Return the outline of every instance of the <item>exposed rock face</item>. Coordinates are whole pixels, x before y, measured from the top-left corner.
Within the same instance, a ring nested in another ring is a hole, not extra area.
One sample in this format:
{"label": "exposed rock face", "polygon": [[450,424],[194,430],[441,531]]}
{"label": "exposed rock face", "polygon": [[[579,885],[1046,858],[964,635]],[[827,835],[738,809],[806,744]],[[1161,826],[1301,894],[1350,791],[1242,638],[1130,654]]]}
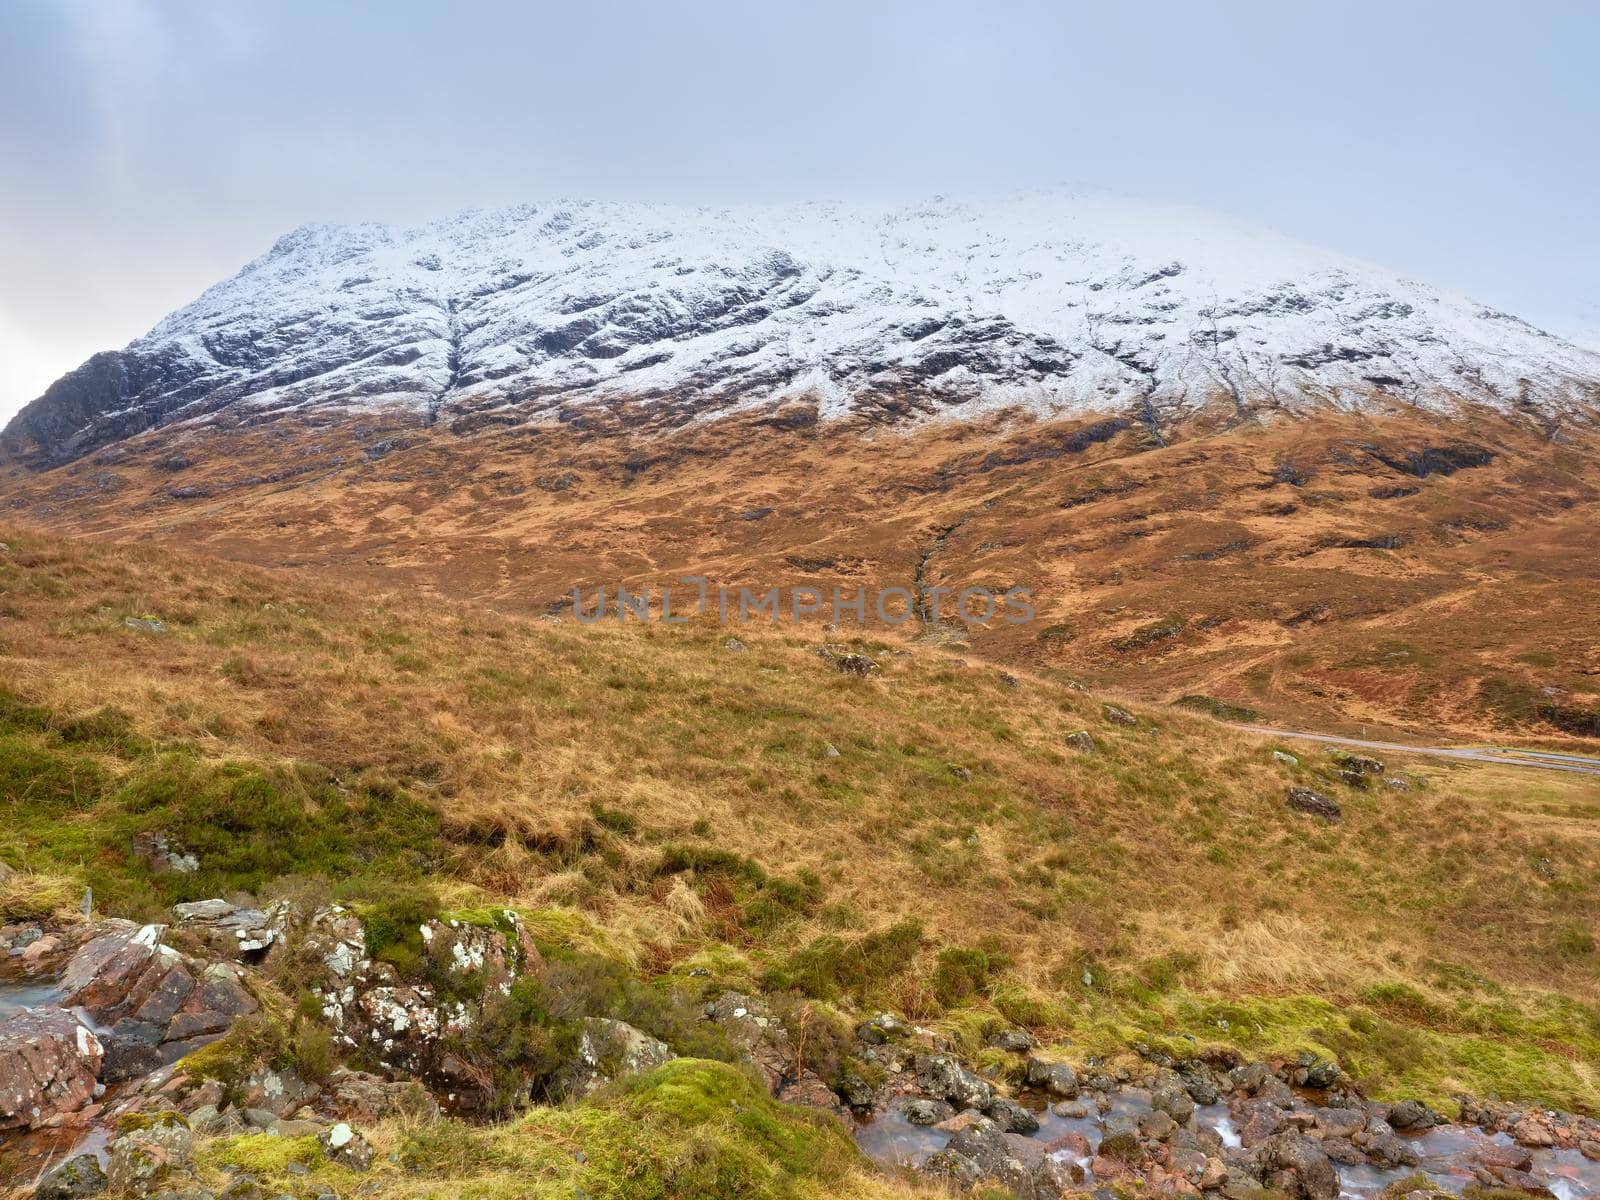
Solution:
{"label": "exposed rock face", "polygon": [[[443,1086],[472,1091],[472,1070],[445,1049],[449,1037],[473,1030],[482,1019],[482,1003],[442,997],[430,983],[403,981],[391,965],[367,956],[364,927],[356,915],[338,906],[312,915],[305,932],[305,946],[327,972],[312,988],[339,1041],[347,1048],[361,1048],[383,1067],[408,1072]],[[512,912],[502,913],[504,928],[488,928],[457,921],[428,921],[421,929],[425,952],[437,968],[463,980],[474,979],[473,991],[486,998],[505,994],[515,977],[538,964],[538,951]]]}
{"label": "exposed rock face", "polygon": [[264,910],[241,908],[219,898],[174,905],[173,911],[176,927],[200,934],[208,949],[225,957],[252,962],[266,953],[286,930],[289,905],[282,901]]}
{"label": "exposed rock face", "polygon": [[161,942],[165,926],[110,922],[108,931],[92,939],[74,954],[62,975],[63,1005],[82,1008],[98,1025],[110,1029],[105,1036],[108,1081],[142,1074],[222,1035],[238,1017],[256,1011],[259,1004],[244,984],[240,969],[228,963],[208,963],[188,957]]}
{"label": "exposed rock face", "polygon": [[64,1115],[82,1110],[95,1096],[103,1051],[99,1039],[67,1011],[20,1012],[0,1023],[0,1130],[28,1129],[58,1123]]}
{"label": "exposed rock face", "polygon": [[[641,399],[673,422],[703,410],[807,399],[825,418],[853,412],[889,417],[1018,405],[1038,410],[1124,409],[1159,437],[1158,422],[1217,399],[1237,409],[1321,402],[1449,405],[1455,397],[1500,408],[1576,402],[1600,375],[1600,357],[1509,317],[1365,265],[1213,217],[1112,198],[1041,194],[975,205],[940,200],[897,210],[827,204],[711,211],[628,204],[550,204],[460,215],[418,228],[306,226],[123,350],[96,354],[21,413],[0,439],[6,453],[37,465],[64,461],[153,427],[230,408],[258,413],[304,405],[397,409],[424,425],[546,418],[621,397]],[[1471,465],[1447,456],[1404,463],[1417,475]]]}
{"label": "exposed rock face", "polygon": [[650,1071],[676,1057],[666,1044],[621,1021],[605,1018],[590,1018],[585,1021],[575,1058],[560,1080],[561,1094],[574,1098],[582,1098],[609,1082]]}

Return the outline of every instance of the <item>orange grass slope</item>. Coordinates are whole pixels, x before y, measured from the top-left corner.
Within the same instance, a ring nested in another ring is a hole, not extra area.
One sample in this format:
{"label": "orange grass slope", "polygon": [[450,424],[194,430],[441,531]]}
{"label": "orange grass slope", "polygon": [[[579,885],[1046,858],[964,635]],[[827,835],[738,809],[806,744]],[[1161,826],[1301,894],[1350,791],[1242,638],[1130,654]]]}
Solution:
{"label": "orange grass slope", "polygon": [[1591,737],[1600,700],[1595,528],[1600,481],[1593,431],[1473,413],[1450,421],[1399,408],[1381,416],[1260,414],[1243,424],[1201,420],[1156,442],[1139,423],[1110,416],[1052,423],[1003,416],[903,430],[851,422],[818,425],[804,407],[652,431],[624,413],[591,412],[566,424],[453,432],[384,421],[208,423],[149,433],[77,463],[34,475],[13,466],[0,480],[10,517],[36,527],[200,547],[227,559],[302,569],[521,612],[559,612],[574,585],[663,585],[686,573],[753,588],[1026,587],[1035,593],[1036,622],[948,630],[980,654],[1159,699],[1199,694],[1300,727],[1401,729],[1559,741]]}

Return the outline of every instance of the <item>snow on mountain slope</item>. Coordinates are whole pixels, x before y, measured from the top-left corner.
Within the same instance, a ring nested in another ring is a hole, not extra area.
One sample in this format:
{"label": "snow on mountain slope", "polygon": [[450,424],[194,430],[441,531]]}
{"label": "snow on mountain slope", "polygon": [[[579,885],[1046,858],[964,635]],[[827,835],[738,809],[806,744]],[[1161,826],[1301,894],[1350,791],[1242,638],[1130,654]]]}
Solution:
{"label": "snow on mountain slope", "polygon": [[1033,195],[979,204],[942,201],[897,210],[826,204],[715,210],[612,203],[558,203],[462,214],[411,230],[377,225],[303,227],[120,352],[98,355],[22,412],[5,433],[12,455],[55,462],[143,429],[218,410],[402,406],[428,424],[467,416],[525,420],[611,396],[655,403],[678,417],[789,398],[814,397],[824,419],[855,411],[968,413],[1017,404],[1041,411],[1128,409],[1153,427],[1218,398],[1239,406],[1402,402],[1447,410],[1463,401],[1550,410],[1595,401],[1600,357],[1510,317],[1361,263],[1208,214],[1100,197]]}

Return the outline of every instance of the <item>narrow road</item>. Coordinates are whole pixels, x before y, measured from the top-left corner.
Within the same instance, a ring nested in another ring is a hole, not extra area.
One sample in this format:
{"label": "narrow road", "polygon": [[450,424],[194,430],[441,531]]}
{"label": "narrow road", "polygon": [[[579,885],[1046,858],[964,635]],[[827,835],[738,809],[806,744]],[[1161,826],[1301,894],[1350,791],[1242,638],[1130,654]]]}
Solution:
{"label": "narrow road", "polygon": [[1464,747],[1429,747],[1279,729],[1267,726],[1234,723],[1233,728],[1262,735],[1367,749],[1429,756],[1600,776],[1600,759],[1542,751]]}

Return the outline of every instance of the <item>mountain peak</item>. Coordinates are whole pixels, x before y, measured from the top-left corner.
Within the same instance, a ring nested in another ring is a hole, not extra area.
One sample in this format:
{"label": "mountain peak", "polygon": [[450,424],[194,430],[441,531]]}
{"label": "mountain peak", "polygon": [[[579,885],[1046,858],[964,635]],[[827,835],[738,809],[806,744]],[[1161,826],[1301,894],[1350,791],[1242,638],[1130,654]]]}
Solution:
{"label": "mountain peak", "polygon": [[59,461],[130,433],[224,409],[401,408],[427,424],[492,413],[497,421],[543,420],[560,406],[621,399],[666,407],[674,420],[794,399],[814,400],[823,419],[851,414],[964,415],[1014,406],[1043,413],[1132,409],[1154,428],[1216,402],[1239,409],[1410,405],[1445,412],[1465,403],[1553,412],[1593,401],[1600,356],[1488,308],[1260,228],[1191,210],[1090,195],[1035,192],[986,202],[941,198],[905,207],[818,203],[712,209],[570,200],[461,213],[419,226],[306,224],[106,362],[99,355],[22,412],[4,435],[11,453],[32,461]]}

